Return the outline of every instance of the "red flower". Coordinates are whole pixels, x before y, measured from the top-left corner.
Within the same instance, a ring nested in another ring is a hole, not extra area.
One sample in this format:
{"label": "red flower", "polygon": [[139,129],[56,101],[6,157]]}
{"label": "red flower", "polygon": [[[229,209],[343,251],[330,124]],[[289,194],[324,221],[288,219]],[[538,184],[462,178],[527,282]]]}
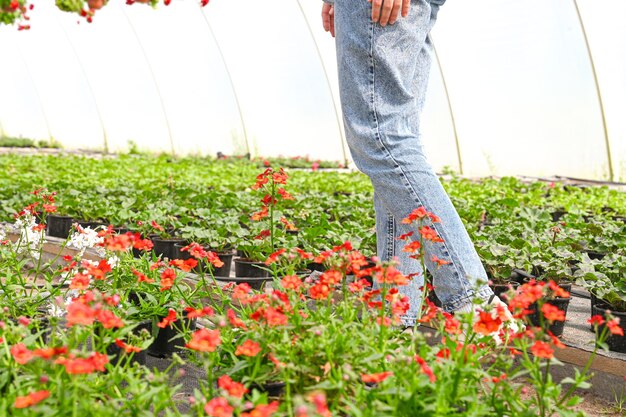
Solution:
{"label": "red flower", "polygon": [[115,339],[115,345],[122,349],[125,353],[129,354],[130,353],[136,353],[141,352],[142,349],[139,347],[126,344],[125,342],[119,339]]}
{"label": "red flower", "polygon": [[341,282],[343,275],[340,271],[334,270],[328,270],[324,272],[323,272],[319,279],[319,283],[325,284],[329,286],[332,286],[337,284]]}
{"label": "red flower", "polygon": [[39,391],[33,392],[21,397],[17,397],[13,405],[13,407],[18,409],[25,408],[35,405],[46,399],[50,396],[50,392],[47,390],[41,390]]}
{"label": "red flower", "polygon": [[453,315],[446,312],[443,313],[443,314],[445,318],[445,329],[446,333],[451,334],[460,334],[461,332],[461,324]]}
{"label": "red flower", "polygon": [[68,349],[65,347],[46,347],[48,348],[35,349],[33,352],[34,355],[47,360],[51,359],[54,357],[66,354]]}
{"label": "red flower", "polygon": [[289,289],[294,291],[298,291],[303,284],[302,280],[297,276],[295,275],[288,275],[284,277],[283,277],[281,281],[281,285],[286,289]]}
{"label": "red flower", "polygon": [[565,321],[565,312],[554,306],[548,303],[542,304],[541,310],[544,316],[547,320],[551,322],[556,321]]}
{"label": "red flower", "polygon": [[70,289],[81,290],[85,290],[89,287],[90,279],[88,275],[85,275],[80,273],[76,273],[72,279],[72,280],[69,287]]}
{"label": "red flower", "polygon": [[436,380],[436,376],[435,376],[433,371],[425,361],[424,359],[417,355],[416,355],[414,359],[420,365],[422,372],[428,376],[431,383],[434,383]]}
{"label": "red flower", "polygon": [[161,291],[170,290],[173,285],[176,278],[176,273],[173,269],[169,268],[164,270],[161,274],[161,279],[160,283],[161,287]]}
{"label": "red flower", "polygon": [[588,321],[588,323],[594,326],[598,326],[604,324],[605,322],[604,318],[600,315],[593,315]]}
{"label": "red flower", "polygon": [[133,268],[132,273],[139,279],[136,281],[140,282],[153,283],[155,279],[151,279],[149,278],[144,274]]}
{"label": "red flower", "polygon": [[100,260],[97,266],[94,266],[90,264],[87,265],[88,273],[96,279],[100,280],[104,280],[107,273],[111,271],[112,269],[107,260],[102,259],[104,260]]}
{"label": "red flower", "polygon": [[444,240],[440,238],[436,231],[432,228],[428,226],[423,226],[419,231],[421,235],[424,239],[440,243]]}
{"label": "red flower", "polygon": [[286,249],[279,249],[279,250],[273,253],[265,260],[265,264],[268,265],[270,265],[278,261],[278,259],[282,254],[286,252]]}
{"label": "red flower", "polygon": [[121,328],[124,326],[124,322],[112,312],[108,310],[98,310],[96,313],[97,320],[101,323],[103,327],[107,329],[116,328]]}
{"label": "red flower", "polygon": [[67,321],[67,327],[71,327],[75,325],[81,325],[88,326],[93,324],[96,315],[96,311],[89,306],[83,303],[78,301],[74,301],[68,306],[66,319]]}
{"label": "red flower", "polygon": [[248,302],[250,298],[249,294],[252,290],[249,284],[245,283],[241,283],[241,284],[236,285],[233,290],[232,296],[233,300],[237,300],[242,303],[244,304]]}
{"label": "red flower", "polygon": [[541,341],[536,341],[530,350],[534,356],[541,358],[549,359],[553,358],[554,351],[548,343]]}
{"label": "red flower", "polygon": [[168,315],[160,321],[157,325],[159,328],[163,328],[167,327],[172,323],[174,323],[177,319],[177,314],[175,310],[169,308]]}
{"label": "red flower", "polygon": [[555,297],[568,298],[570,297],[570,295],[567,291],[560,287],[555,282],[551,280],[550,282],[549,280],[548,286],[553,292]]}
{"label": "red flower", "polygon": [[201,309],[195,309],[192,307],[186,307],[185,310],[187,314],[187,318],[191,319],[196,318],[207,316],[209,317],[213,315],[214,311],[211,307],[207,306],[206,306]]}
{"label": "red flower", "polygon": [[267,206],[263,206],[261,210],[261,211],[252,214],[250,218],[253,221],[259,221],[269,216],[269,210]]}
{"label": "red flower", "polygon": [[255,238],[255,240],[261,240],[265,238],[270,236],[271,234],[270,230],[269,230],[265,229],[267,230],[262,230]]}
{"label": "red flower", "polygon": [[134,245],[129,235],[123,234],[125,235],[115,235],[110,237],[106,239],[104,244],[106,248],[111,251],[115,251],[124,252],[128,250],[128,249]]}
{"label": "red flower", "polygon": [[244,394],[248,392],[248,389],[242,384],[238,382],[233,381],[228,375],[222,375],[218,380],[218,387],[223,389],[227,391],[229,395],[238,398],[242,398]]}
{"label": "red flower", "polygon": [[230,406],[227,399],[222,397],[217,397],[212,399],[205,405],[204,409],[207,414],[212,417],[232,417],[234,408]]}
{"label": "red flower", "polygon": [[384,372],[371,374],[362,374],[361,377],[362,381],[367,384],[372,384],[379,383],[383,381],[389,377],[393,375],[393,372],[387,371]]}
{"label": "red flower", "polygon": [[376,278],[377,282],[382,283],[391,284],[399,286],[407,285],[409,282],[408,278],[393,266],[387,266],[380,271],[376,273]]}
{"label": "red flower", "polygon": [[247,327],[243,321],[239,318],[237,316],[234,310],[230,309],[227,312],[227,317],[232,326],[244,329],[247,329]]}
{"label": "red flower", "polygon": [[406,240],[410,237],[413,236],[414,232],[415,231],[411,231],[409,232],[401,235],[396,239],[401,240]]}
{"label": "red flower", "polygon": [[248,339],[241,345],[236,348],[235,355],[239,356],[240,355],[251,357],[255,357],[261,350],[259,343],[253,341]]}
{"label": "red flower", "polygon": [[274,401],[267,405],[261,404],[256,406],[253,410],[249,412],[245,412],[241,413],[241,417],[270,417],[278,411],[279,405],[278,401]]}
{"label": "red flower", "polygon": [[451,263],[450,261],[442,260],[444,259],[439,259],[437,256],[433,255],[431,259],[432,262],[436,264],[437,264],[438,267],[445,265],[447,265]]}
{"label": "red flower", "polygon": [[203,352],[213,352],[221,343],[220,330],[209,330],[204,328],[194,332],[192,335],[192,339],[186,345],[187,348]]}
{"label": "red flower", "polygon": [[75,358],[71,355],[69,358],[63,357],[58,358],[55,363],[63,365],[68,374],[89,374],[98,371],[102,372],[105,370],[104,365],[108,364],[108,359],[107,355],[97,352],[93,352],[89,358]]}
{"label": "red flower", "polygon": [[320,300],[327,299],[330,293],[330,288],[328,285],[320,283],[316,283],[318,284],[313,285],[309,290],[310,295],[313,299]]}
{"label": "red flower", "polygon": [[215,252],[208,251],[206,257],[207,261],[212,264],[215,268],[221,268],[224,264],[224,263]]}
{"label": "red flower", "polygon": [[325,417],[331,417],[332,415],[328,407],[326,397],[322,391],[321,393],[314,393],[307,398],[316,406],[316,411],[320,416]]}
{"label": "red flower", "polygon": [[610,320],[608,320],[606,324],[609,329],[610,333],[614,335],[624,336],[624,332],[622,328],[619,326],[620,320],[619,318],[614,318]]}
{"label": "red flower", "polygon": [[29,362],[34,356],[33,352],[31,352],[23,343],[19,343],[11,347],[11,354],[16,362],[23,365]]}
{"label": "red flower", "polygon": [[264,316],[269,326],[278,326],[287,324],[288,320],[286,315],[281,312],[280,310],[273,307],[268,307],[265,311]]}
{"label": "red flower", "polygon": [[414,253],[418,252],[421,248],[421,243],[418,241],[412,241],[404,246],[402,250],[403,252]]}
{"label": "red flower", "polygon": [[480,334],[485,335],[489,335],[499,330],[502,324],[502,321],[500,317],[494,318],[491,313],[483,311],[479,311],[479,319],[473,326],[474,331]]}
{"label": "red flower", "polygon": [[198,262],[195,258],[190,258],[186,260],[178,259],[171,260],[170,259],[169,266],[173,266],[178,268],[184,272],[189,272],[194,268],[197,266]]}
{"label": "red flower", "polygon": [[294,200],[293,196],[287,192],[284,188],[279,188],[277,191],[280,196],[285,200]]}
{"label": "red flower", "polygon": [[425,207],[422,206],[414,210],[405,218],[402,221],[403,224],[409,224],[419,219],[421,219],[425,218],[428,214],[428,213],[425,208]]}

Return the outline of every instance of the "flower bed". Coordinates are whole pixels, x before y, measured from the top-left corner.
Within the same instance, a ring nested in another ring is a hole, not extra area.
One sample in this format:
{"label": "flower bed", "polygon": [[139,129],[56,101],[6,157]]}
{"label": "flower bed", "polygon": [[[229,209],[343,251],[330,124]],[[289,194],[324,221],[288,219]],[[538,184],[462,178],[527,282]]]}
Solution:
{"label": "flower bed", "polygon": [[[191,257],[184,259],[161,258],[151,251],[152,241],[138,232],[117,233],[112,227],[79,227],[66,242],[78,251],[61,259],[42,258],[47,213],[57,211],[57,195],[38,189],[10,227],[12,239],[3,236],[0,248],[0,393],[0,415],[164,415],[255,416],[288,415],[294,416],[541,415],[566,414],[578,401],[573,392],[588,385],[586,370],[565,381],[554,381],[547,370],[559,364],[553,353],[563,345],[549,330],[551,324],[562,321],[565,314],[548,301],[570,295],[553,281],[527,281],[509,296],[509,310],[518,318],[512,320],[505,306],[495,305],[457,316],[444,313],[428,300],[428,285],[424,289],[420,324],[435,328],[440,342],[430,346],[421,332],[403,331],[399,318],[408,310],[408,299],[397,290],[411,279],[398,272],[392,263],[371,262],[348,241],[319,250],[300,247],[297,240],[289,241],[288,225],[303,207],[288,209],[297,197],[286,189],[288,176],[284,171],[268,169],[256,177],[255,186],[237,195],[250,195],[245,218],[252,218],[246,232],[253,234],[271,280],[262,291],[254,291],[246,283],[218,285],[212,272],[223,263],[215,253],[196,243],[183,248]],[[415,226],[417,240],[406,248],[423,263],[422,247],[439,239],[428,226],[438,218],[420,207],[406,220]],[[188,398],[180,398],[173,369],[183,363],[196,365],[203,373],[198,389]],[[601,330],[600,343],[621,330],[613,316],[595,316],[590,322]],[[145,352],[171,358],[170,368],[161,371],[144,367],[141,355]],[[299,265],[311,262],[325,272],[298,274]],[[533,309],[542,312],[535,327],[526,319]],[[536,395],[528,399],[524,394],[527,384],[535,385]],[[100,258],[89,260],[83,254],[94,249]],[[192,269],[198,272],[196,282],[184,278]],[[149,229],[165,228],[155,220],[147,222]],[[370,277],[378,286],[374,290],[365,278]]]}

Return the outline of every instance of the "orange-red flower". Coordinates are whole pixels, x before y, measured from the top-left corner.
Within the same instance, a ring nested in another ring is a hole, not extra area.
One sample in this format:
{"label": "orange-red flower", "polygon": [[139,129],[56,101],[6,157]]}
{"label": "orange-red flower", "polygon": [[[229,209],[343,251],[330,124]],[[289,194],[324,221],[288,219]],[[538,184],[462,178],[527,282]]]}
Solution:
{"label": "orange-red flower", "polygon": [[324,285],[332,286],[337,284],[341,282],[343,275],[340,271],[334,270],[328,270],[324,272],[323,272],[319,279],[319,283],[326,284]]}
{"label": "orange-red flower", "polygon": [[248,283],[242,283],[235,286],[232,293],[232,299],[238,301],[243,304],[246,304],[250,299],[250,293],[252,289]]}
{"label": "orange-red flower", "polygon": [[542,358],[549,359],[553,357],[554,351],[548,343],[539,340],[534,343],[530,350],[532,354],[537,357]]}
{"label": "orange-red flower", "polygon": [[265,263],[266,265],[270,265],[278,261],[279,257],[284,253],[286,252],[286,249],[282,248],[275,252],[270,255],[269,256],[265,261]]}
{"label": "orange-red flower", "polygon": [[322,417],[331,417],[332,415],[328,407],[326,397],[322,391],[318,393],[314,393],[308,396],[308,400],[312,402],[316,409],[317,414],[318,414]]}
{"label": "orange-red flower", "polygon": [[423,226],[419,231],[422,237],[427,240],[440,243],[444,240],[440,238],[436,231],[432,228],[428,226]]}
{"label": "orange-red flower", "polygon": [[268,307],[265,311],[264,316],[266,321],[269,326],[279,326],[287,324],[288,320],[286,315],[282,313],[282,311],[273,307]]}
{"label": "orange-red flower", "polygon": [[94,352],[87,358],[76,358],[71,354],[69,358],[65,357],[61,357],[56,360],[55,363],[63,365],[68,374],[88,374],[97,371],[103,372],[105,370],[104,366],[108,363],[108,359],[107,355],[98,352]]}
{"label": "orange-red flower", "polygon": [[173,269],[169,268],[168,268],[161,272],[161,279],[160,283],[161,287],[160,291],[170,290],[173,285],[176,278],[176,273]]}
{"label": "orange-red flower", "polygon": [[205,412],[212,417],[232,417],[234,408],[230,406],[227,399],[223,397],[216,397],[207,402],[204,408]]}
{"label": "orange-red flower", "polygon": [[430,367],[425,361],[425,360],[418,355],[415,355],[414,360],[420,365],[422,372],[428,376],[431,383],[434,383],[436,380],[436,376],[435,376],[433,371]]}
{"label": "orange-red flower", "polygon": [[235,355],[239,356],[240,355],[252,357],[256,356],[261,350],[260,344],[248,339],[241,345],[236,348]]}
{"label": "orange-red flower", "polygon": [[427,209],[426,211],[425,207],[422,206],[416,209],[415,209],[405,218],[402,221],[403,224],[409,224],[417,220],[425,218],[428,214]]}
{"label": "orange-red flower", "polygon": [[144,274],[133,268],[132,273],[138,278],[137,282],[143,282],[150,283],[154,282],[154,279],[151,279],[149,278]]}
{"label": "orange-red flower", "polygon": [[186,307],[185,310],[187,318],[191,319],[196,318],[207,316],[209,317],[214,315],[214,311],[211,307],[207,306],[206,306],[200,309],[195,309],[192,307]]}
{"label": "orange-red flower", "polygon": [[110,237],[105,240],[105,248],[111,251],[116,251],[123,252],[128,250],[133,244],[133,243],[129,235],[124,234],[122,235],[115,235]]}
{"label": "orange-red flower", "polygon": [[242,384],[238,382],[233,381],[228,375],[222,375],[218,380],[218,387],[224,389],[230,396],[238,398],[242,398],[244,394],[248,392],[248,389]]}
{"label": "orange-red flower", "polygon": [[239,327],[237,328],[247,329],[247,327],[243,321],[238,317],[237,316],[234,310],[230,309],[227,312],[227,317],[230,323],[233,327]]}
{"label": "orange-red flower", "polygon": [[439,267],[441,266],[450,264],[452,262],[441,259],[434,255],[433,255],[431,259],[431,261],[437,265]]}
{"label": "orange-red flower", "polygon": [[264,229],[266,230],[262,230],[256,237],[255,235],[255,240],[261,240],[270,236],[271,234],[270,230],[268,229]]}
{"label": "orange-red flower", "polygon": [[174,323],[177,319],[177,314],[175,310],[171,309],[168,310],[168,315],[160,321],[157,325],[158,327],[163,328],[167,327],[172,323]]}
{"label": "orange-red flower", "polygon": [[548,303],[542,304],[541,310],[544,316],[547,320],[551,322],[556,321],[565,321],[565,312],[559,309],[559,308]]}
{"label": "orange-red flower", "polygon": [[121,328],[124,326],[124,322],[112,312],[108,310],[98,310],[96,313],[97,320],[101,323],[103,327],[107,329],[116,328]]}
{"label": "orange-red flower", "polygon": [[361,378],[364,383],[369,384],[379,383],[383,381],[389,377],[393,375],[393,372],[387,371],[384,372],[371,374],[363,374],[362,373]]}
{"label": "orange-red flower", "polygon": [[261,211],[253,213],[250,218],[253,221],[259,221],[269,216],[269,210],[267,206],[263,206],[261,210]]}
{"label": "orange-red flower", "polygon": [[263,404],[257,405],[253,410],[249,412],[245,412],[241,413],[241,417],[270,417],[278,411],[279,405],[278,401],[274,401],[267,405]]}
{"label": "orange-red flower", "polygon": [[28,349],[22,342],[12,346],[10,351],[15,361],[19,364],[25,364],[31,360],[34,356],[33,352]]}
{"label": "orange-red flower", "polygon": [[115,345],[122,349],[125,353],[129,354],[130,353],[136,353],[141,352],[142,349],[139,347],[126,344],[125,342],[119,339],[115,339]]}
{"label": "orange-red flower", "polygon": [[553,291],[555,297],[568,298],[570,297],[570,295],[567,291],[560,287],[554,281],[550,280],[548,283],[548,287]]}
{"label": "orange-red flower", "polygon": [[67,347],[47,347],[45,348],[35,349],[33,352],[34,355],[47,360],[57,356],[63,355],[67,353]]}
{"label": "orange-red flower", "polygon": [[614,335],[624,336],[624,332],[622,328],[620,327],[619,322],[620,324],[620,319],[616,317],[610,320],[608,320],[606,324],[609,329],[610,333]]}
{"label": "orange-red flower", "polygon": [[600,315],[593,315],[588,321],[589,324],[594,325],[592,326],[599,325],[597,326],[604,324],[605,322],[604,318]]}
{"label": "orange-red flower", "polygon": [[298,291],[303,284],[302,280],[297,276],[295,275],[288,275],[284,277],[283,277],[281,281],[281,285],[286,289],[289,289],[294,291]]}
{"label": "orange-red flower", "polygon": [[309,290],[310,296],[314,299],[320,300],[327,299],[330,293],[330,287],[327,285],[320,282],[312,286]]}
{"label": "orange-red flower", "polygon": [[112,269],[110,265],[107,260],[104,259],[99,261],[98,265],[96,266],[89,264],[87,266],[88,274],[92,276],[95,279],[100,280],[104,280],[107,273],[112,271]]}
{"label": "orange-red flower", "polygon": [[94,321],[96,316],[96,312],[93,308],[86,304],[78,301],[74,301],[68,306],[66,318],[67,322],[67,327],[71,327],[75,325],[82,325],[87,326],[92,325]]}
{"label": "orange-red flower", "polygon": [[198,262],[195,258],[191,258],[184,260],[180,259],[176,259],[170,260],[169,265],[169,266],[173,266],[178,268],[184,272],[190,272],[191,270],[197,266]]}
{"label": "orange-red flower", "polygon": [[90,280],[89,276],[84,274],[78,273],[76,273],[72,279],[69,288],[72,289],[81,291],[87,289],[89,286]]}
{"label": "orange-red flower", "polygon": [[20,396],[16,398],[13,407],[18,409],[30,407],[37,404],[46,399],[50,396],[50,392],[47,390],[41,390],[34,392],[30,393],[25,396]]}
{"label": "orange-red flower", "polygon": [[418,241],[412,241],[404,246],[402,250],[404,252],[410,253],[414,253],[418,252],[421,248],[421,243]]}
{"label": "orange-red flower", "polygon": [[499,317],[494,318],[490,312],[480,311],[478,320],[473,326],[474,331],[480,334],[485,335],[490,335],[499,330],[502,324],[502,319]]}
{"label": "orange-red flower", "polygon": [[194,332],[192,335],[192,339],[186,345],[187,348],[203,352],[213,352],[221,343],[220,331],[216,329],[217,330],[211,330],[204,328]]}

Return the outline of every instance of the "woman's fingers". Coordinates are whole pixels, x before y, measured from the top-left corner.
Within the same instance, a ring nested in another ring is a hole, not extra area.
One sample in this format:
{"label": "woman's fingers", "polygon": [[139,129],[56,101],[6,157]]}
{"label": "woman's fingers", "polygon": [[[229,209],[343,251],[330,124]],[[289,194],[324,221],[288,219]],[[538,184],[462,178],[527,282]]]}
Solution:
{"label": "woman's fingers", "polygon": [[411,2],[411,0],[403,0],[402,3],[402,9],[401,13],[402,17],[407,17],[409,13]]}

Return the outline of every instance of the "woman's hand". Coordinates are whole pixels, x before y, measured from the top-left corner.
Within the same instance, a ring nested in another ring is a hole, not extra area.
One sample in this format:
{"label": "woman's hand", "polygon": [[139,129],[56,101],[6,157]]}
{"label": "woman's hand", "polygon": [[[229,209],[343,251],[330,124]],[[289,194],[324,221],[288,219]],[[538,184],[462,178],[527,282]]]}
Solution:
{"label": "woman's hand", "polygon": [[382,27],[388,24],[393,25],[397,20],[400,13],[402,17],[406,17],[409,12],[411,0],[368,0],[368,2],[372,3],[372,21],[380,23]]}
{"label": "woman's hand", "polygon": [[332,35],[332,37],[335,37],[334,16],[334,6],[324,2],[322,10],[322,17],[324,30]]}

